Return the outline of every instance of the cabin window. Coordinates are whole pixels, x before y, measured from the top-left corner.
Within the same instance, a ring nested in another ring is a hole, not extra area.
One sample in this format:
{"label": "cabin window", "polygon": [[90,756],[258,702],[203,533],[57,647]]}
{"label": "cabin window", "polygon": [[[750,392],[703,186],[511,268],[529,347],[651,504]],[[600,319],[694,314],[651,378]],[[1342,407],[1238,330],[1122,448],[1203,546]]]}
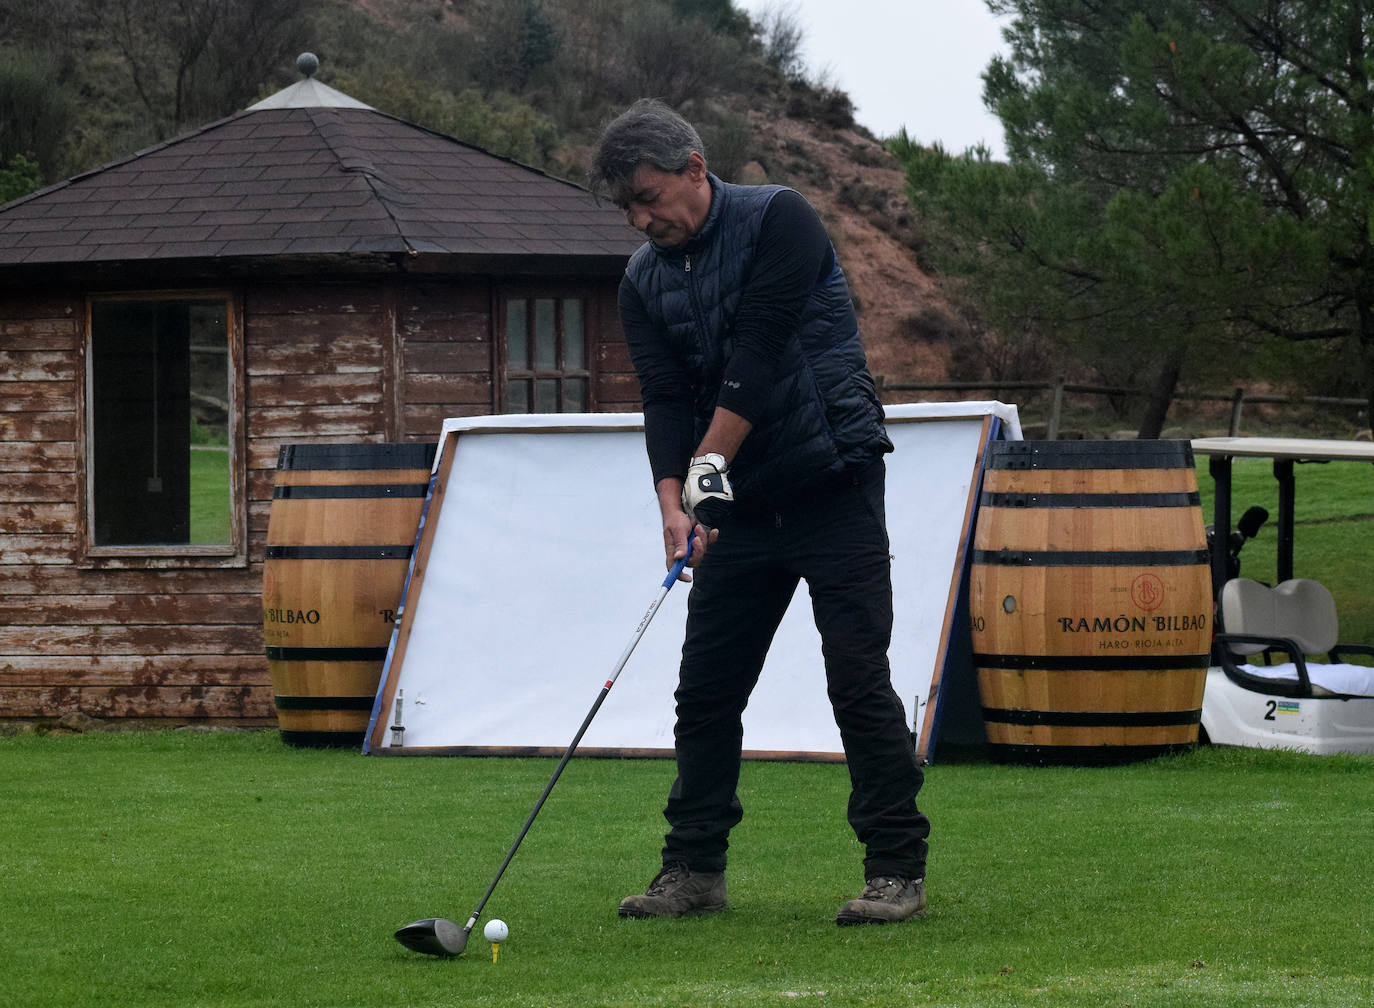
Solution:
{"label": "cabin window", "polygon": [[238,423],[233,405],[238,367],[232,303],[226,295],[109,298],[90,301],[87,361],[87,450],[86,457],[88,554],[225,555],[240,549],[241,506],[236,505],[234,474],[238,465]]}
{"label": "cabin window", "polygon": [[509,413],[585,412],[591,410],[591,373],[589,369],[583,299],[533,296],[529,297],[507,297],[504,301],[503,324],[505,373],[503,411]]}

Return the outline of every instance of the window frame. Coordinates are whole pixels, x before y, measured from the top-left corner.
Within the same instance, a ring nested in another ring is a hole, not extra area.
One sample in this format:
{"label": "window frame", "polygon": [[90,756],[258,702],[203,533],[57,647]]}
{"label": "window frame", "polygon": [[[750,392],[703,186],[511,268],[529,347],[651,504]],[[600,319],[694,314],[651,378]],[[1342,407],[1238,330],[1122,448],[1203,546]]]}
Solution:
{"label": "window frame", "polygon": [[[248,516],[244,393],[245,383],[242,292],[225,288],[167,289],[90,293],[85,296],[81,391],[77,438],[80,516],[79,564],[89,568],[127,568],[246,567],[248,563]],[[95,364],[94,306],[105,302],[222,301],[226,308],[227,368],[229,500],[229,539],[228,543],[142,544],[97,544],[95,528],[95,446],[94,442]]]}
{"label": "window frame", "polygon": [[[565,285],[504,285],[494,291],[497,353],[499,373],[494,388],[496,413],[510,413],[509,388],[512,378],[507,336],[508,306],[511,301],[521,300],[526,303],[527,333],[531,338],[531,366],[515,371],[514,378],[529,381],[532,397],[528,405],[534,407],[534,383],[540,380],[554,380],[558,382],[560,407],[565,402],[564,387],[568,378],[585,381],[586,395],[581,412],[594,412],[597,407],[597,374],[594,333],[595,329],[595,299],[585,286]],[[555,301],[556,346],[559,355],[558,368],[539,368],[533,357],[533,332],[535,303],[540,300]],[[564,339],[564,302],[577,301],[581,310],[583,363],[579,369],[562,366]],[[535,415],[554,415],[567,410],[560,409],[551,413],[539,413]]]}

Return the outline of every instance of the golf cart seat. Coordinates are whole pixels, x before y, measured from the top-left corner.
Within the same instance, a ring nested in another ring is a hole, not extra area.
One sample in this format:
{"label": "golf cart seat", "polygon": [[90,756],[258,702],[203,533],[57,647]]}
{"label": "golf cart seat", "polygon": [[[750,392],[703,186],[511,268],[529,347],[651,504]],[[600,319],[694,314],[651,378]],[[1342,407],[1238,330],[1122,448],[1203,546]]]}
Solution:
{"label": "golf cart seat", "polygon": [[[1222,668],[1229,679],[1251,691],[1285,697],[1374,697],[1374,666],[1346,662],[1345,655],[1361,655],[1374,660],[1374,645],[1338,644],[1338,618],[1331,593],[1317,581],[1300,578],[1288,580],[1273,588],[1243,577],[1225,583],[1220,596],[1221,631],[1216,638]],[[1260,654],[1263,664],[1246,663],[1244,658]],[[1325,655],[1325,662],[1308,661],[1308,656]],[[1275,664],[1272,659],[1280,652],[1287,659]]]}

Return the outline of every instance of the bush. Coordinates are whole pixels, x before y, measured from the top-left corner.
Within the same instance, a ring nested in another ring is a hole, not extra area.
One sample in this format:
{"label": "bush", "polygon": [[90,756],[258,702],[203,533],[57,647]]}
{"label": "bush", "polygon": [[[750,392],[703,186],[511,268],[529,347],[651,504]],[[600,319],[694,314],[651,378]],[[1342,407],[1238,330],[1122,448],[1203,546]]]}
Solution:
{"label": "bush", "polygon": [[787,115],[791,118],[812,122],[838,129],[852,129],[855,124],[854,117],[855,109],[852,99],[841,89],[824,84],[813,84],[805,82],[793,82],[788,96]]}
{"label": "bush", "polygon": [[22,155],[17,154],[12,157],[7,165],[0,166],[0,204],[6,203],[36,190],[42,186],[43,182],[38,165],[30,161]]}

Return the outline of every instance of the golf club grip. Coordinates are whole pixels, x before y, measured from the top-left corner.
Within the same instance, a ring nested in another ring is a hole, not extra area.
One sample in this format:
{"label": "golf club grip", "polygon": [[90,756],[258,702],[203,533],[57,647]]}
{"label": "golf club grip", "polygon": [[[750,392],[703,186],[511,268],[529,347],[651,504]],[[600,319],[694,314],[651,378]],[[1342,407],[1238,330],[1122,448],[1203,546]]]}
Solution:
{"label": "golf club grip", "polygon": [[673,564],[662,584],[665,589],[671,587],[677,580],[690,560],[693,552],[693,535],[689,533],[686,552],[683,557]]}

